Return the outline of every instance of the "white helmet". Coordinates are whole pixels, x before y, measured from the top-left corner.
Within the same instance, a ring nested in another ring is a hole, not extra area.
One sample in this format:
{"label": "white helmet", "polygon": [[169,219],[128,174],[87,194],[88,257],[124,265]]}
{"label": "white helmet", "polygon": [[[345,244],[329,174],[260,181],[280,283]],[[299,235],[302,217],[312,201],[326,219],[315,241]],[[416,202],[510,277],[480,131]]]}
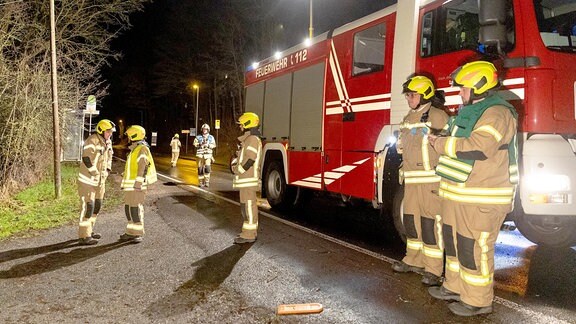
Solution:
{"label": "white helmet", "polygon": [[204,124],[201,126],[201,130],[207,129],[208,132],[210,132],[210,126],[208,124]]}

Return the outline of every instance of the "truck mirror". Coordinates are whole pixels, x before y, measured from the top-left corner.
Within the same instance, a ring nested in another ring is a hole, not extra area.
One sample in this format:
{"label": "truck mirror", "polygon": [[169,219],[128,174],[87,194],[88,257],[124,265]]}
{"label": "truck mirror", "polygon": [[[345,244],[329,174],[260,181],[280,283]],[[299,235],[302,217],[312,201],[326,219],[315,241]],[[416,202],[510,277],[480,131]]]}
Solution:
{"label": "truck mirror", "polygon": [[506,18],[507,9],[506,8],[506,0],[478,0],[479,8],[479,39],[480,43],[489,46],[497,46],[499,52],[507,43]]}

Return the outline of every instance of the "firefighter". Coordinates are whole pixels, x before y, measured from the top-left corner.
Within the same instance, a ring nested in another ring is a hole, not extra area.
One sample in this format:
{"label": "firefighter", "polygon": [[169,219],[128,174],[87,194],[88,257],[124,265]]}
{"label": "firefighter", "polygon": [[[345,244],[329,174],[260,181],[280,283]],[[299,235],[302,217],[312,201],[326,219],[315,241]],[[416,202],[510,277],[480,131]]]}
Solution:
{"label": "firefighter", "polygon": [[239,188],[240,194],[241,213],[243,217],[242,231],[234,240],[235,244],[252,243],[257,239],[258,220],[257,193],[260,186],[259,171],[261,159],[262,145],[258,128],[259,122],[259,118],[257,114],[250,112],[246,112],[239,117],[238,122],[240,129],[245,133],[238,138],[240,145],[237,154],[238,158],[232,161],[232,170],[235,175],[233,182],[233,188]]}
{"label": "firefighter", "polygon": [[82,162],[80,165],[78,179],[78,191],[81,202],[81,210],[78,233],[80,245],[92,245],[98,243],[97,239],[101,239],[101,234],[92,232],[98,215],[101,209],[105,190],[105,183],[108,175],[111,170],[112,159],[113,153],[111,139],[112,133],[116,131],[115,124],[106,118],[98,122],[96,128],[96,132],[88,137],[84,142],[82,156]]}
{"label": "firefighter", "polygon": [[431,287],[428,292],[437,299],[458,301],[449,305],[450,310],[461,317],[492,313],[494,269],[494,247],[500,227],[507,213],[511,211],[518,177],[517,168],[517,114],[515,108],[496,94],[499,83],[497,71],[493,64],[483,61],[476,61],[464,65],[455,70],[451,76],[453,85],[459,86],[463,105],[449,129],[450,136],[442,137],[431,136],[430,141],[437,152],[441,154],[437,172],[441,177],[439,193],[442,198],[443,231],[446,257],[446,279],[441,287]]}
{"label": "firefighter", "polygon": [[429,134],[443,130],[449,118],[442,108],[443,100],[435,100],[444,97],[437,96],[433,82],[427,77],[417,75],[409,78],[403,85],[403,92],[408,104],[411,109],[404,118],[400,126],[400,135],[397,144],[397,150],[403,157],[403,161],[400,171],[400,180],[405,189],[403,209],[403,223],[405,227],[407,244],[405,256],[402,261],[395,263],[392,267],[394,271],[403,273],[410,272],[423,273],[422,281],[425,285],[434,286],[441,284],[441,278],[443,271],[443,261],[441,202],[438,192],[440,177],[435,174],[435,168],[438,163],[439,156],[429,143],[428,138]]}
{"label": "firefighter", "polygon": [[209,187],[211,167],[211,163],[213,162],[213,149],[217,146],[214,138],[210,133],[210,126],[207,124],[203,124],[201,127],[201,134],[195,137],[193,145],[195,146],[197,150],[196,154],[198,166],[198,177],[201,187]]}
{"label": "firefighter", "polygon": [[179,134],[174,134],[174,135],[170,143],[172,155],[171,160],[171,166],[174,167],[176,166],[180,151],[181,145],[181,143],[179,139]]}
{"label": "firefighter", "polygon": [[120,236],[120,241],[131,241],[135,243],[141,242],[144,231],[144,205],[145,195],[149,185],[157,181],[157,176],[154,162],[148,144],[145,140],[145,128],[134,124],[127,129],[126,134],[130,142],[130,151],[126,159],[125,169],[121,186],[125,196],[125,213],[128,221],[125,233]]}

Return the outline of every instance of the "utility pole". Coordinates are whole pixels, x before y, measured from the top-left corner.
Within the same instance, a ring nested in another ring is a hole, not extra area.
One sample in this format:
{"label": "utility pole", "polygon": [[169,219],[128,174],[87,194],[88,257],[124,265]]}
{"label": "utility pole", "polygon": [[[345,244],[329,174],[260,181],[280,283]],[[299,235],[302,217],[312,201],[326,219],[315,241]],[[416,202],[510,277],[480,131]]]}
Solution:
{"label": "utility pole", "polygon": [[60,142],[60,134],[58,101],[57,78],[56,55],[56,43],[55,39],[56,35],[55,30],[55,9],[54,0],[50,0],[50,18],[51,40],[51,72],[52,94],[53,124],[54,162],[54,173],[55,193],[56,199],[60,199],[62,195],[61,182],[61,172],[60,157],[61,153]]}
{"label": "utility pole", "polygon": [[313,0],[310,0],[309,3],[309,17],[310,21],[309,26],[309,39],[312,40],[313,36]]}

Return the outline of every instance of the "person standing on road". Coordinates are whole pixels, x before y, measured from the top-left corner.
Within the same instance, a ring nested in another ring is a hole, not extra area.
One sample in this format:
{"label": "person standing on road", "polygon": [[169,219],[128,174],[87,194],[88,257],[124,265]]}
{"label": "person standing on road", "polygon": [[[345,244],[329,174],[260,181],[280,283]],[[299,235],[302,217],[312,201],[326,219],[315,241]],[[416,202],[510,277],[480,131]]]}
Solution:
{"label": "person standing on road", "polygon": [[455,315],[470,316],[491,313],[494,294],[493,286],[494,274],[494,246],[501,226],[507,213],[512,210],[518,176],[517,161],[517,113],[513,106],[497,95],[499,83],[497,71],[493,64],[485,61],[476,61],[463,65],[451,74],[452,84],[459,87],[463,105],[449,129],[450,136],[442,137],[430,136],[430,141],[437,152],[441,154],[439,164],[436,170],[441,179],[439,193],[443,199],[442,203],[443,227],[446,257],[446,279],[441,287],[431,287],[428,292],[436,299],[459,301],[448,306]]}
{"label": "person standing on road", "polygon": [[425,76],[416,75],[409,78],[403,85],[403,92],[408,104],[411,109],[405,117],[400,126],[400,134],[397,144],[397,150],[403,157],[403,161],[400,171],[400,179],[404,186],[403,222],[406,233],[406,254],[402,261],[395,263],[392,267],[395,272],[405,273],[410,272],[423,273],[422,283],[431,286],[440,285],[443,271],[443,256],[441,202],[438,192],[440,177],[435,174],[435,168],[438,163],[439,156],[429,143],[428,136],[443,129],[446,125],[449,116],[442,110],[443,100],[434,108],[433,103],[436,94],[433,82]]}
{"label": "person standing on road", "polygon": [[203,124],[201,127],[201,134],[195,137],[193,145],[195,146],[197,150],[196,155],[198,159],[197,161],[198,165],[198,176],[199,182],[201,187],[209,187],[211,168],[211,164],[213,161],[213,150],[216,146],[216,142],[213,136],[209,134],[210,128],[208,124]]}
{"label": "person standing on road", "polygon": [[78,179],[78,191],[81,202],[81,210],[78,233],[80,245],[90,245],[97,244],[102,234],[92,232],[98,215],[101,209],[103,199],[105,192],[105,183],[111,168],[113,152],[111,138],[113,132],[116,131],[115,124],[106,118],[97,123],[96,132],[88,137],[84,142],[82,156],[82,162],[80,165]]}
{"label": "person standing on road", "polygon": [[127,129],[126,134],[130,142],[130,151],[126,159],[126,163],[121,188],[125,193],[125,212],[128,222],[125,233],[120,236],[120,241],[131,241],[135,243],[141,242],[144,234],[144,208],[143,204],[148,186],[157,181],[157,176],[154,162],[148,145],[145,140],[146,133],[144,128],[138,125],[133,125]]}
{"label": "person standing on road", "polygon": [[261,159],[262,145],[258,128],[259,124],[259,118],[257,114],[250,112],[246,112],[239,117],[238,122],[240,129],[244,134],[238,138],[240,145],[237,154],[238,158],[232,162],[232,170],[235,176],[233,182],[233,188],[239,188],[240,194],[240,202],[243,219],[242,231],[234,240],[235,244],[251,243],[255,241],[257,237],[258,219],[257,192],[260,186],[259,172]]}
{"label": "person standing on road", "polygon": [[175,134],[172,139],[170,143],[171,149],[171,166],[174,167],[176,166],[180,151],[181,145],[181,143],[179,139],[179,134]]}

